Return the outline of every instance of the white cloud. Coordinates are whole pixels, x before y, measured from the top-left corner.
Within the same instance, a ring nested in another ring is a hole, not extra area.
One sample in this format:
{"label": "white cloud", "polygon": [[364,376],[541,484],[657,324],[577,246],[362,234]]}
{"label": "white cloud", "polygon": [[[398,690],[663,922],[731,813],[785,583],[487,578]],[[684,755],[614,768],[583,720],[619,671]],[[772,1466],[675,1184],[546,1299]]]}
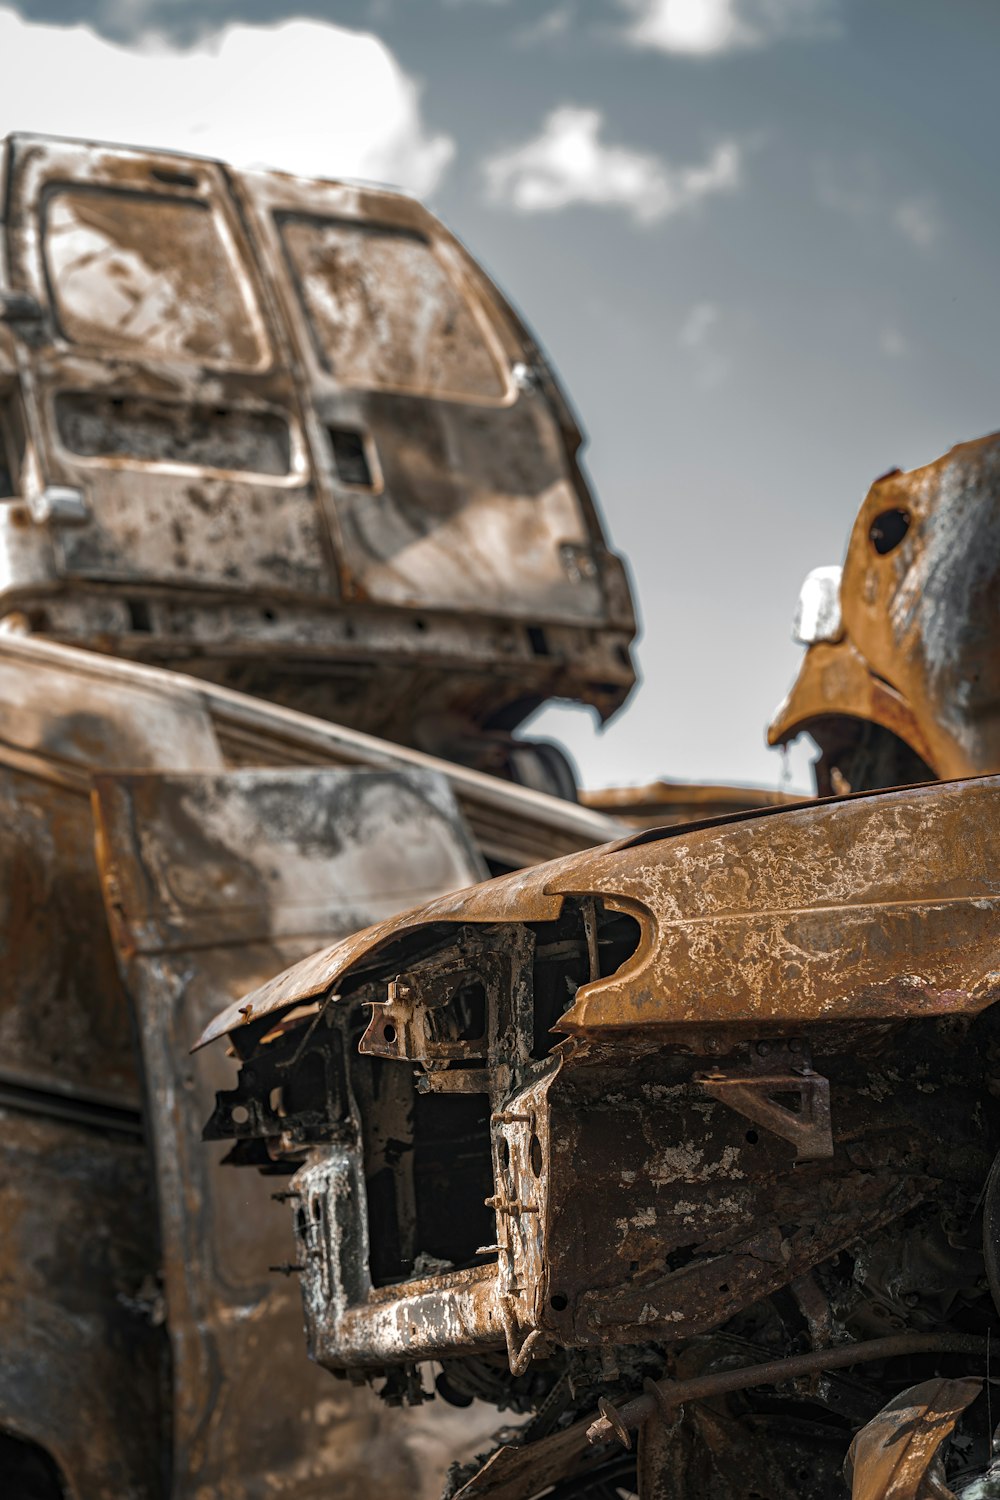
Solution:
{"label": "white cloud", "polygon": [[8,8],[0,8],[0,53],[5,65],[0,97],[0,132],[27,130],[186,151],[219,157],[237,166],[268,165],[308,176],[348,177],[391,182],[425,195],[434,188],[455,150],[449,137],[430,134],[421,119],[419,89],[378,38],[322,22],[297,20],[270,27],[232,25],[187,50],[177,51],[146,31],[139,50],[110,43],[83,26],[66,28],[27,22]]}
{"label": "white cloud", "polygon": [[908,340],[895,326],[888,325],[880,331],[878,341],[879,350],[884,357],[892,359],[905,358],[910,352],[910,346]]}
{"label": "white cloud", "polygon": [[728,377],[731,367],[730,359],[718,348],[717,335],[721,317],[719,307],[708,300],[692,305],[677,334],[677,344],[692,359],[696,384],[703,389],[714,389]]}
{"label": "white cloud", "polygon": [[597,109],[563,106],[549,113],[538,136],[521,146],[495,156],[484,165],[490,198],[523,213],[556,211],[576,203],[626,209],[640,223],[649,223],[693,206],[706,196],[735,188],[740,181],[740,147],[732,141],[720,143],[702,165],[673,168],[655,154],[606,144],[600,138],[604,118]]}
{"label": "white cloud", "polygon": [[627,35],[635,45],[695,56],[707,56],[745,48],[762,46],[785,38],[827,36],[836,31],[830,0],[619,0],[633,16]]}
{"label": "white cloud", "polygon": [[926,251],[932,249],[941,238],[944,231],[937,208],[927,195],[919,195],[896,199],[886,187],[891,173],[885,165],[868,156],[851,161],[835,163],[829,159],[821,160],[816,166],[816,189],[819,202],[829,209],[855,220],[861,226],[889,226],[916,248]]}
{"label": "white cloud", "polygon": [[927,198],[912,198],[901,201],[896,207],[893,216],[893,221],[897,229],[912,243],[920,248],[927,248],[936,242],[940,235],[940,224],[934,207]]}
{"label": "white cloud", "polygon": [[719,311],[717,305],[710,302],[701,302],[691,308],[678,333],[678,343],[681,347],[693,350],[703,348],[712,331],[718,323]]}
{"label": "white cloud", "polygon": [[574,6],[568,2],[558,5],[515,33],[514,39],[516,46],[529,47],[550,42],[557,38],[564,37],[571,31],[576,19]]}

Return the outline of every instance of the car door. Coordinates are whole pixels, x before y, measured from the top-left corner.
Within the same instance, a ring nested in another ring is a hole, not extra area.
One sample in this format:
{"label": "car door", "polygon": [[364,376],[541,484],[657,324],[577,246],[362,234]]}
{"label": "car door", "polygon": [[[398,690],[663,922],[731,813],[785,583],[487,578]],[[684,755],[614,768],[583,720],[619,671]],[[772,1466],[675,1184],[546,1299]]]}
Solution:
{"label": "car door", "polygon": [[41,508],[54,533],[57,571],[69,580],[230,592],[263,589],[280,596],[324,596],[336,587],[328,536],[316,499],[295,382],[291,379],[283,334],[224,168],[201,159],[20,136],[10,141],[5,215],[8,273],[12,286],[41,303],[44,323],[20,345],[38,452],[34,490],[59,494],[59,505]]}
{"label": "car door", "polygon": [[618,561],[606,549],[593,503],[575,460],[581,437],[542,357],[492,283],[442,225],[416,201],[404,195],[372,188],[259,173],[240,178],[275,272],[311,392],[316,462],[327,491],[331,530],[341,555],[345,597],[383,605],[592,626],[632,619]]}

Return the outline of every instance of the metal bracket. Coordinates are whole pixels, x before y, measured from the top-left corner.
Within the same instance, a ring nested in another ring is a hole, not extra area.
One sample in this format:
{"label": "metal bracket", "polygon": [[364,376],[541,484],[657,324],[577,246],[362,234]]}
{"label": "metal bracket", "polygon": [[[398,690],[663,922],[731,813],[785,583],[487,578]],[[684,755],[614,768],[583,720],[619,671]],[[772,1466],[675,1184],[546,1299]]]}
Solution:
{"label": "metal bracket", "polygon": [[[814,1072],[805,1059],[785,1045],[764,1043],[758,1045],[777,1055],[763,1069],[756,1055],[747,1071],[739,1073],[713,1073],[701,1075],[698,1080],[707,1093],[741,1115],[794,1146],[798,1160],[830,1158],[834,1153],[828,1079]],[[795,1094],[798,1099],[798,1108],[790,1108],[774,1099],[776,1094]],[[781,1070],[773,1065],[794,1058],[792,1065]]]}
{"label": "metal bracket", "polygon": [[69,486],[49,485],[40,494],[28,496],[29,509],[33,520],[38,524],[53,524],[65,526],[83,525],[90,520],[91,514],[87,499],[81,490]]}

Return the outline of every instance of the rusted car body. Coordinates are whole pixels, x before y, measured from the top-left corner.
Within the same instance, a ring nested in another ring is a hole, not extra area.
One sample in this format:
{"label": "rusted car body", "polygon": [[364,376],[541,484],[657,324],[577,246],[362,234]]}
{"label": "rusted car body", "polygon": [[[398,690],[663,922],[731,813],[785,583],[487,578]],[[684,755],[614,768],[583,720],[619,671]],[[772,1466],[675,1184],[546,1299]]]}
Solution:
{"label": "rusted car body", "polygon": [[580,700],[608,718],[632,690],[634,613],[622,563],[608,548],[578,457],[582,435],[540,350],[502,295],[454,238],[414,199],[388,190],[233,170],[204,159],[13,135],[1,150],[0,476],[8,495],[0,510],[0,615],[45,636],[183,670],[388,738],[548,788],[567,786],[559,758],[510,739],[518,723],[552,695]]}
{"label": "rusted car body", "polygon": [[[630,838],[437,900],[322,950],[221,1012],[201,1043],[229,1036],[240,1070],[233,1086],[220,1092],[205,1136],[235,1141],[228,1163],[280,1179],[291,1207],[311,1354],[335,1373],[372,1380],[392,1402],[428,1395],[424,1361],[440,1362],[439,1393],[458,1402],[478,1395],[532,1415],[528,1428],[452,1478],[452,1495],[525,1497],[558,1482],[566,1494],[610,1493],[621,1483],[647,1497],[836,1496],[851,1431],[879,1409],[883,1381],[951,1354],[974,1356],[996,1322],[976,1213],[1000,1138],[995,1092],[1000,986],[1000,778],[980,778],[760,812]],[[640,1428],[638,1474],[611,1455]],[[879,1360],[874,1380],[835,1372]],[[779,1393],[755,1407],[750,1392],[764,1383]]]}
{"label": "rusted car body", "polygon": [[265,1181],[224,1174],[199,1142],[201,1123],[228,1070],[220,1057],[187,1053],[224,990],[234,998],[316,947],[431,895],[606,840],[622,826],[572,802],[572,775],[557,749],[513,738],[514,728],[552,692],[613,712],[632,687],[632,610],[622,565],[607,548],[577,457],[581,437],[544,359],[507,304],[462,248],[414,201],[392,192],[230,170],[211,161],[15,136],[0,146],[0,1090],[4,1164],[0,1193],[0,1488],[14,1500],[145,1500],[421,1493],[470,1433],[441,1440],[385,1413],[366,1390],[338,1390],[302,1357],[299,1290],[286,1274],[285,1216]]}
{"label": "rusted car body", "polygon": [[[85,1500],[174,1495],[324,1494],[335,1478],[345,1494],[367,1495],[365,1476],[417,1490],[425,1477],[399,1424],[385,1433],[365,1392],[336,1394],[303,1357],[298,1289],[267,1267],[288,1261],[285,1215],[263,1181],[236,1187],[199,1143],[202,1120],[227,1072],[222,1058],[190,1064],[189,1042],[215,1010],[220,986],[237,995],[322,941],[414,900],[544,856],[546,849],[586,847],[614,825],[583,808],[202,681],[28,637],[0,637],[2,855],[0,1033],[4,1154],[0,1293],[0,1471],[7,1482],[30,1442],[52,1458],[69,1495]],[[101,858],[109,905],[103,906],[91,794],[99,777],[103,798],[137,785],[135,814],[102,834]],[[258,1381],[277,1385],[262,1420]]]}
{"label": "rusted car body", "polygon": [[717,784],[659,780],[644,786],[627,786],[580,790],[579,799],[584,805],[617,818],[633,827],[650,829],[697,822],[760,808],[788,806],[801,800],[800,796],[784,791],[737,784]]}
{"label": "rusted car body", "polygon": [[822,794],[1000,770],[1000,434],[957,446],[932,464],[908,472],[892,471],[872,485],[851,532],[844,568],[815,569],[803,588],[794,630],[807,649],[797,681],[771,723],[768,742],[781,746],[807,730],[820,747],[816,784]]}

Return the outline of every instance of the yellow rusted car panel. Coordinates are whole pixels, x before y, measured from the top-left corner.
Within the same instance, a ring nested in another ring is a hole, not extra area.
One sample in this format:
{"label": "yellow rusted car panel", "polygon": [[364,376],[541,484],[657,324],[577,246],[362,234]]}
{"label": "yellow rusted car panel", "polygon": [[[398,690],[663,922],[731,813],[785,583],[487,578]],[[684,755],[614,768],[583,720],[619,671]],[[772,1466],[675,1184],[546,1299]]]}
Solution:
{"label": "yellow rusted car panel", "polygon": [[[633,956],[614,976],[581,986],[557,1026],[567,1033],[626,1029],[640,1025],[675,1028],[787,1026],[874,1015],[976,1012],[997,998],[996,948],[1000,931],[1000,896],[994,888],[1000,782],[983,778],[873,797],[835,800],[635,838],[517,873],[447,897],[360,933],[304,961],[216,1017],[198,1044],[333,990],[354,967],[378,959],[388,945],[441,923],[545,922],[559,918],[565,895],[593,897],[636,919],[640,935]],[[901,954],[907,954],[907,972],[897,973]]]}
{"label": "yellow rusted car panel", "polygon": [[[803,731],[811,732],[825,754],[820,770],[820,791],[857,789],[939,777],[956,777],[1000,769],[1000,434],[959,445],[929,465],[907,472],[894,471],[873,484],[854,524],[838,589],[839,599],[819,628],[806,628],[809,648],[791,693],[777,711],[767,734],[770,744],[784,744]],[[865,734],[866,723],[887,732],[881,745]]]}

